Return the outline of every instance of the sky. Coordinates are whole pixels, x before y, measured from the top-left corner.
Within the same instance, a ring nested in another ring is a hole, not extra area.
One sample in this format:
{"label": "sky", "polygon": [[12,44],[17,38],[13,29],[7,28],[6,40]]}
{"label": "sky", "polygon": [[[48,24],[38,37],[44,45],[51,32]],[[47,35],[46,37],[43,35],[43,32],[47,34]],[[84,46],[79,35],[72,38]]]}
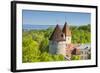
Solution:
{"label": "sky", "polygon": [[86,13],[72,12],[59,12],[55,11],[57,12],[53,11],[42,11],[28,10],[23,10],[22,13],[22,19],[23,25],[27,24],[34,25],[54,25],[59,24],[60,25],[64,25],[65,21],[69,24],[72,25],[77,25],[75,26],[80,25],[84,25],[92,23],[91,22],[91,14],[90,13]]}

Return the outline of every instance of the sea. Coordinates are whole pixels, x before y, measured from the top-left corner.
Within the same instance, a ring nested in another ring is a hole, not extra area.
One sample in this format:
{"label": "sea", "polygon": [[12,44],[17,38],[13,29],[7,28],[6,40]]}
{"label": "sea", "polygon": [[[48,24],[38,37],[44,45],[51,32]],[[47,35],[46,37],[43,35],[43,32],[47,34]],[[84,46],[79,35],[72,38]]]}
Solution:
{"label": "sea", "polygon": [[[22,24],[22,29],[26,31],[33,30],[39,30],[51,28],[55,28],[56,25],[36,25],[24,24],[23,26]],[[62,28],[62,25],[59,26]]]}

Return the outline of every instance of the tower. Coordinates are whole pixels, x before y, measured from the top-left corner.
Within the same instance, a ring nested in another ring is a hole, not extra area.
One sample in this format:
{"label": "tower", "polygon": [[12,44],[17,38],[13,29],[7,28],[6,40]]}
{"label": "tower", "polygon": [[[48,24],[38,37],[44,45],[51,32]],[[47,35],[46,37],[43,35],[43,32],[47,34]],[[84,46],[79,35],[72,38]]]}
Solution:
{"label": "tower", "polygon": [[59,25],[56,25],[56,26],[50,38],[48,39],[50,40],[49,45],[49,53],[54,54],[61,54],[65,56],[66,56],[66,45],[65,36],[61,29],[60,29]]}
{"label": "tower", "polygon": [[71,32],[70,28],[67,23],[66,21],[64,25],[64,26],[62,30],[62,31],[65,35],[66,44],[71,44]]}

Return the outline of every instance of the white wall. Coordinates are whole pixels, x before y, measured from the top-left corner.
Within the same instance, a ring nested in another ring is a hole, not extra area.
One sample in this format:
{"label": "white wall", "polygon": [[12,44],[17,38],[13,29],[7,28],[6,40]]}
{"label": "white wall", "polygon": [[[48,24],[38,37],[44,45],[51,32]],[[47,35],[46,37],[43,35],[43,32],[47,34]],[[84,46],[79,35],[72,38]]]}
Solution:
{"label": "white wall", "polygon": [[[10,70],[10,1],[12,0],[0,0],[0,73],[11,73]],[[77,69],[72,69],[58,70],[47,71],[43,71],[33,72],[36,73],[99,73],[100,71],[100,67],[97,68],[91,68]],[[32,0],[35,1],[41,1],[52,2],[56,2],[61,3],[59,2],[64,3],[70,3],[77,4],[75,3],[82,4],[88,4],[90,5],[95,4],[95,5],[99,3],[100,4],[100,0]],[[99,46],[99,50],[98,48],[99,52],[99,57],[100,55],[100,45]],[[100,38],[97,40],[99,40],[99,42],[100,44]],[[100,61],[100,56],[99,58],[99,63]],[[100,26],[100,25],[98,25],[99,28]],[[100,7],[100,5],[98,6]],[[100,9],[99,12],[100,13]],[[100,14],[98,15],[100,16]],[[100,17],[98,18],[100,19]],[[100,24],[100,22],[98,23]],[[99,36],[100,37],[100,33]],[[100,62],[99,65],[100,66]],[[32,71],[31,73],[33,73]],[[100,29],[99,30],[100,32]]]}
{"label": "white wall", "polygon": [[67,36],[66,39],[66,43],[69,44],[71,43],[71,36]]}

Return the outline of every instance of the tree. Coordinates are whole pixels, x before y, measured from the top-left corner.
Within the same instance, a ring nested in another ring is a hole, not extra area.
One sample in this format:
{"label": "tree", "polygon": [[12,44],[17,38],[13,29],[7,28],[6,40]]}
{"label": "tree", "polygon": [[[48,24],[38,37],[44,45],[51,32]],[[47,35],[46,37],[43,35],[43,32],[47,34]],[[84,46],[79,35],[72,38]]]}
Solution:
{"label": "tree", "polygon": [[[38,43],[36,41],[34,41],[31,39],[31,40],[29,38],[27,39],[27,43],[24,43],[24,42],[26,42],[25,40],[23,40],[23,44],[24,44],[22,49],[24,50],[22,52],[23,54],[22,56],[23,56],[23,62],[38,62],[39,60],[38,58],[39,58],[39,55],[40,55],[39,46],[38,46]],[[28,44],[27,44],[28,43]],[[26,45],[27,45],[27,46]]]}
{"label": "tree", "polygon": [[72,55],[71,60],[80,60],[80,56],[78,55]]}
{"label": "tree", "polygon": [[48,52],[49,48],[49,40],[46,38],[41,41],[40,48],[41,52]]}
{"label": "tree", "polygon": [[[49,28],[44,30],[45,29],[39,30],[33,30],[27,31],[23,31],[22,36],[22,56],[23,60],[22,58],[23,63],[30,62],[42,62],[46,61],[44,62],[51,61],[63,61],[65,60],[63,55],[53,55],[48,52],[49,48],[49,37],[50,37],[52,33],[54,28],[50,28],[52,27]],[[90,24],[82,26],[71,26],[72,38],[72,43],[90,43],[91,41],[91,35],[90,28]],[[80,58],[79,56],[75,55],[73,55],[71,59],[74,60],[79,60]]]}
{"label": "tree", "polygon": [[72,43],[90,43],[91,41],[91,34],[90,29],[91,31],[90,26],[90,24],[86,25],[80,26],[71,26],[72,36]]}
{"label": "tree", "polygon": [[65,59],[63,55],[53,55],[54,62],[55,61],[62,61],[63,60],[64,62]]}
{"label": "tree", "polygon": [[45,60],[45,62],[49,61],[53,61],[52,55],[46,52],[45,52],[41,54],[40,58],[41,62],[44,62]]}

